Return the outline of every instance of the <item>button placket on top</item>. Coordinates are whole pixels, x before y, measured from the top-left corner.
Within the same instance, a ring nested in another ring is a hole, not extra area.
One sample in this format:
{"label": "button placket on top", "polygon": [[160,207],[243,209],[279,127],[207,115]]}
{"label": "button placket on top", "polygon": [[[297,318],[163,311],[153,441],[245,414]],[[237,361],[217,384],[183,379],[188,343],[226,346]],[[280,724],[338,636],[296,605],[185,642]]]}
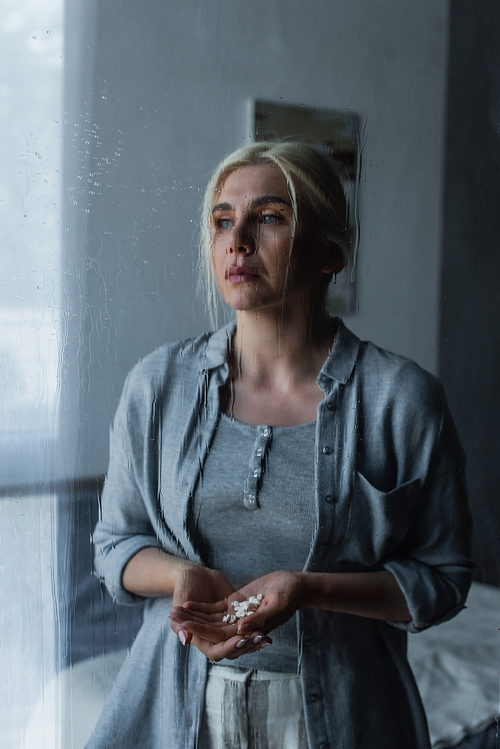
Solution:
{"label": "button placket on top", "polygon": [[272,438],[272,426],[256,426],[256,437],[249,465],[249,474],[245,482],[243,502],[246,509],[251,510],[255,510],[259,508],[259,501],[258,496],[265,468],[265,462]]}

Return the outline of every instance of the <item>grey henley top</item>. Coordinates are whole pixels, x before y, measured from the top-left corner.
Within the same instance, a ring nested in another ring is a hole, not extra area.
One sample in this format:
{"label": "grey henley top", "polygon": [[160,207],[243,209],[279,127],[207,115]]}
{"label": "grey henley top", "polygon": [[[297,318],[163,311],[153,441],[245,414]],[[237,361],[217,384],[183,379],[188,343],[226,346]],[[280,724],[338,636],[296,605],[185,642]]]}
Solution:
{"label": "grey henley top", "polygon": [[[194,536],[211,568],[221,570],[237,588],[275,570],[302,571],[308,556],[314,531],[314,468],[315,422],[289,427],[255,426],[232,420],[222,413],[194,496],[192,516]],[[297,672],[297,625],[295,616],[272,633],[273,646],[256,653],[241,656],[236,663],[240,667],[292,673]],[[223,659],[221,665],[235,665],[233,661]]]}

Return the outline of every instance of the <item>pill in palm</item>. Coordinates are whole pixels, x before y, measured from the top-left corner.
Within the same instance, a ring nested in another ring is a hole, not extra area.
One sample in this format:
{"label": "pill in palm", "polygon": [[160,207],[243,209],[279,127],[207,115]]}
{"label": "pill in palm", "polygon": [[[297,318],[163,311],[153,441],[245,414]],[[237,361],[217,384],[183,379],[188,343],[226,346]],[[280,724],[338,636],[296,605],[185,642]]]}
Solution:
{"label": "pill in palm", "polygon": [[234,600],[232,604],[235,610],[235,614],[228,614],[224,616],[222,621],[232,624],[235,623],[238,618],[242,618],[258,609],[262,600],[262,594],[258,594],[257,596],[251,596],[246,600],[241,602]]}

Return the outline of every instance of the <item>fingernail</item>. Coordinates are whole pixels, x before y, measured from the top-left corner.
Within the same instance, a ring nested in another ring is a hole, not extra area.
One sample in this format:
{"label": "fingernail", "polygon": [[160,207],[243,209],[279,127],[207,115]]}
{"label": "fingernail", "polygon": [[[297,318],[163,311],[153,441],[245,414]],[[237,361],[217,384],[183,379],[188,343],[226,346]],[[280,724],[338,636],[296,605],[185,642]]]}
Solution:
{"label": "fingernail", "polygon": [[186,644],[187,638],[185,631],[181,629],[178,633],[178,636],[183,646],[187,645]]}
{"label": "fingernail", "polygon": [[253,643],[258,643],[262,641],[263,637],[262,635],[258,635],[253,639]]}
{"label": "fingernail", "polygon": [[267,642],[262,642],[260,650],[261,649],[265,648],[272,644],[273,643]]}
{"label": "fingernail", "polygon": [[236,644],[236,648],[240,648],[242,647],[248,642],[247,639],[242,639]]}

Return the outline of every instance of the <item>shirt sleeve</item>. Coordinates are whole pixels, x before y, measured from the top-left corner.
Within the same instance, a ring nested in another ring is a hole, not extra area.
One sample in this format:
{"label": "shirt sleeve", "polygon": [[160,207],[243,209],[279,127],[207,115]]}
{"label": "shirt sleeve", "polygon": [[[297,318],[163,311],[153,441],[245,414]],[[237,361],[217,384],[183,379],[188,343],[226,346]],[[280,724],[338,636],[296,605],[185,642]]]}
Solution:
{"label": "shirt sleeve", "polygon": [[[436,383],[434,391],[439,408],[424,418],[424,429],[428,434],[425,464],[421,493],[412,507],[408,533],[397,555],[385,562],[382,566],[394,575],[405,597],[411,617],[411,622],[389,622],[395,627],[412,632],[417,632],[450,619],[464,608],[473,573],[478,569],[470,557],[472,519],[469,511],[465,477],[465,457],[440,383]],[[413,457],[418,465],[419,455]],[[438,429],[432,427],[437,423]]]}
{"label": "shirt sleeve", "polygon": [[[121,604],[136,604],[144,601],[143,597],[129,592],[123,587],[122,578],[123,570],[130,559],[143,548],[150,547],[166,548],[160,543],[146,508],[144,482],[140,477],[141,445],[144,441],[144,415],[147,411],[142,403],[135,403],[130,391],[131,372],[127,378],[110,434],[110,462],[101,500],[100,517],[93,534],[96,572],[106,586],[114,601]],[[174,548],[165,550],[174,552]]]}

